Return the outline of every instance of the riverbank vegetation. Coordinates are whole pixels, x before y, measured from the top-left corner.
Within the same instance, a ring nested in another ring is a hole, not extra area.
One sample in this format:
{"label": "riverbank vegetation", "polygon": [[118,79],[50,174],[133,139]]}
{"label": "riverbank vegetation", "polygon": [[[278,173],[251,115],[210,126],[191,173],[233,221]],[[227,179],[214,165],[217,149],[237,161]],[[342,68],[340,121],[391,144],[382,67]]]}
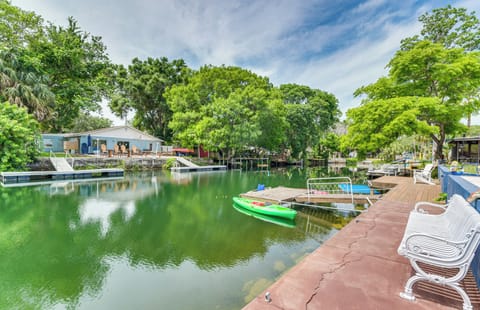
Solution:
{"label": "riverbank vegetation", "polygon": [[[100,104],[103,100],[116,115],[123,118],[133,114],[132,125],[170,143],[190,148],[200,146],[205,150],[217,152],[221,158],[228,159],[246,151],[261,154],[274,154],[287,159],[328,158],[332,153],[357,154],[360,159],[369,154],[380,154],[381,149],[386,158],[391,157],[410,136],[432,139],[436,145],[436,157],[441,158],[446,137],[466,131],[460,120],[480,110],[479,92],[480,82],[480,22],[473,13],[449,6],[422,15],[419,19],[424,26],[420,34],[403,40],[400,48],[388,64],[388,75],[360,88],[354,94],[363,98],[361,106],[348,110],[345,123],[339,123],[341,115],[335,95],[322,90],[292,83],[275,86],[266,78],[241,67],[205,65],[195,71],[182,59],[170,60],[164,57],[143,59],[134,58],[128,66],[112,63],[101,38],[84,31],[73,17],[68,18],[67,26],[58,26],[45,21],[38,14],[21,10],[5,0],[0,0],[0,102],[9,102],[26,110],[42,132],[55,133],[91,130],[112,125],[110,120],[94,115],[101,111]],[[334,127],[346,127],[346,134],[340,138]],[[4,154],[12,151],[0,144],[0,149]]]}

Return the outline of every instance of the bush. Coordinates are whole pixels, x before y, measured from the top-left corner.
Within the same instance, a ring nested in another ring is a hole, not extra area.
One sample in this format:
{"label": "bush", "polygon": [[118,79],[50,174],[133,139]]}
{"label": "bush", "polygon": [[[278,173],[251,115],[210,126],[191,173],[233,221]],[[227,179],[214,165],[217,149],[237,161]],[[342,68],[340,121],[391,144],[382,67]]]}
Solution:
{"label": "bush", "polygon": [[168,158],[165,163],[166,164],[163,164],[162,168],[166,170],[171,168],[175,166],[176,162],[176,159],[174,158]]}
{"label": "bush", "polygon": [[358,159],[356,158],[347,158],[346,161],[346,166],[349,167],[356,167],[358,162]]}
{"label": "bush", "polygon": [[20,171],[26,169],[26,164],[33,161],[39,153],[37,143],[40,141],[39,126],[38,122],[32,116],[28,114],[26,110],[15,105],[6,102],[0,104],[0,171]]}

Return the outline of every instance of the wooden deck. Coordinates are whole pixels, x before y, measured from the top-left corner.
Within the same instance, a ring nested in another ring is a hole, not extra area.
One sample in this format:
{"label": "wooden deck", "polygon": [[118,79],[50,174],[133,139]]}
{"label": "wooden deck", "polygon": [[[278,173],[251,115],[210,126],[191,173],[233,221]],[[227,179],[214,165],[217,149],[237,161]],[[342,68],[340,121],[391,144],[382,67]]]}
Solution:
{"label": "wooden deck", "polygon": [[395,188],[395,190],[388,191],[381,199],[384,200],[407,203],[407,204],[412,205],[419,201],[424,201],[437,202],[436,199],[440,196],[441,190],[440,185],[416,184],[413,183],[413,178],[409,177],[391,176],[386,176],[373,180],[372,183],[373,187],[378,188]]}

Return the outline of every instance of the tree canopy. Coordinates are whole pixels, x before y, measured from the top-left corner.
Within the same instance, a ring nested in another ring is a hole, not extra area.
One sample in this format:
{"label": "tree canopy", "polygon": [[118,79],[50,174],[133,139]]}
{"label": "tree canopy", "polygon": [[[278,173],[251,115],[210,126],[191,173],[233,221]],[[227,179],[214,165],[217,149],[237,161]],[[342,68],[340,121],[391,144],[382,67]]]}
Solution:
{"label": "tree canopy", "polygon": [[170,126],[175,134],[174,139],[187,146],[201,145],[208,150],[218,150],[229,157],[239,151],[254,147],[275,151],[290,149],[294,156],[303,155],[308,147],[315,147],[320,141],[321,132],[330,128],[338,119],[340,113],[338,109],[337,100],[333,95],[306,86],[291,84],[274,87],[267,78],[259,76],[247,70],[236,67],[221,67],[205,66],[193,75],[186,85],[175,85],[166,93],[167,101],[173,112],[172,120]]}
{"label": "tree canopy", "polygon": [[[387,66],[389,70],[388,76],[379,78],[375,83],[359,88],[355,93],[356,96],[365,95],[362,105],[347,112],[347,121],[350,125],[348,133],[342,140],[342,148],[355,148],[359,150],[359,154],[364,155],[368,152],[375,152],[404,135],[411,135],[417,133],[430,136],[436,145],[435,158],[442,158],[443,146],[446,136],[465,129],[459,121],[478,108],[477,101],[467,99],[477,97],[480,84],[480,54],[476,51],[472,51],[479,25],[478,20],[460,10],[448,8],[434,10],[433,15],[426,14],[419,18],[424,23],[423,38],[418,36],[404,40],[401,48],[394,56]],[[458,26],[464,17],[468,17],[467,26]],[[456,33],[458,29],[467,31],[467,33]],[[434,39],[440,43],[434,43],[428,39]],[[457,47],[464,43],[467,48]],[[447,25],[442,27],[434,25]],[[473,31],[471,37],[469,31]]]}
{"label": "tree canopy", "polygon": [[334,95],[325,92],[317,89],[312,89],[306,86],[291,84],[284,84],[279,87],[282,97],[287,109],[287,122],[289,125],[286,136],[287,146],[291,150],[294,157],[300,156],[305,157],[307,148],[316,146],[324,135],[339,119],[341,113],[338,107],[338,101]]}
{"label": "tree canopy", "polygon": [[86,112],[99,110],[99,102],[107,95],[107,82],[105,73],[110,65],[106,49],[102,42],[100,37],[90,35],[81,29],[73,17],[68,18],[68,26],[64,27],[56,26],[51,23],[45,23],[41,17],[31,12],[27,12],[13,6],[8,1],[0,0],[0,75],[2,76],[0,88],[0,99],[25,107],[40,121],[44,131],[62,132],[71,128],[75,118],[79,116],[81,111]]}
{"label": "tree canopy", "polygon": [[166,102],[164,95],[167,88],[177,84],[183,84],[190,74],[190,70],[182,59],[174,60],[170,62],[167,58],[163,57],[159,59],[151,58],[143,61],[136,58],[132,60],[132,64],[128,66],[128,70],[121,66],[117,66],[114,75],[114,80],[115,90],[110,103],[110,107],[119,116],[124,117],[129,110],[135,111],[133,123],[137,128],[148,131],[152,134],[165,140],[170,141],[172,136],[171,130],[168,125],[172,117],[172,113]]}
{"label": "tree canopy", "polygon": [[[166,94],[167,101],[174,114],[169,126],[173,131],[176,140],[187,146],[201,145],[209,150],[216,150],[232,156],[237,151],[252,146],[277,148],[283,140],[277,133],[283,131],[286,125],[283,115],[284,111],[279,95],[271,91],[273,87],[267,78],[261,77],[249,71],[236,67],[223,67],[204,66],[194,74],[187,84],[173,86]],[[272,133],[271,139],[263,138],[262,134]]]}

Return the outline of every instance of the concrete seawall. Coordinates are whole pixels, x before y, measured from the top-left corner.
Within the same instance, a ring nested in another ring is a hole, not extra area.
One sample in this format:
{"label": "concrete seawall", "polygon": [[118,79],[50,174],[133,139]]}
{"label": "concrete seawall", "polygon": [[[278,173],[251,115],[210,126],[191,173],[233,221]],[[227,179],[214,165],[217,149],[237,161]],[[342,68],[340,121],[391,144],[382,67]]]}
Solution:
{"label": "concrete seawall", "polygon": [[[166,162],[166,160],[162,158],[144,157],[115,157],[111,158],[107,157],[74,157],[74,169],[97,168],[122,168],[128,171],[162,169],[162,167]],[[55,170],[48,157],[43,157],[38,159],[35,163],[28,165],[29,169],[33,171],[42,171]]]}

